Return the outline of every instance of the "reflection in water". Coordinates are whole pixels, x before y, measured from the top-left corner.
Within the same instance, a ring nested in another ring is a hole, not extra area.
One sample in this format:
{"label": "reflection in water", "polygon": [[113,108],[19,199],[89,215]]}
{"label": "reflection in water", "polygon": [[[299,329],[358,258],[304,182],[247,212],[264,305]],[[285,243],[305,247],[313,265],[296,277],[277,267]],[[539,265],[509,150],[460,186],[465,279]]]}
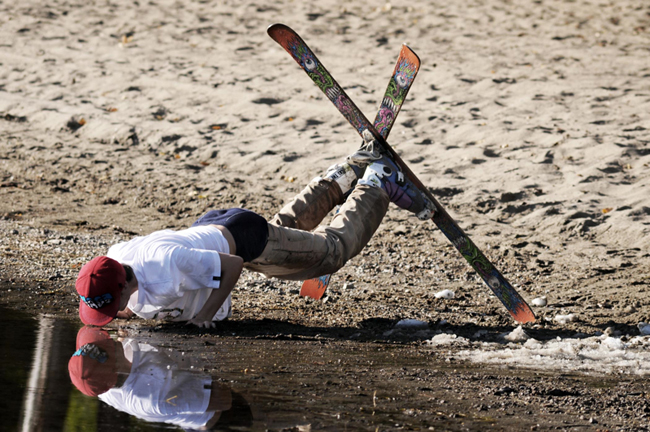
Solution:
{"label": "reflection in water", "polygon": [[[76,322],[51,318],[44,315],[33,317],[17,311],[0,307],[0,357],[0,430],[17,431],[73,431],[96,432],[169,430],[172,422],[186,429],[248,429],[253,421],[249,404],[240,394],[218,383],[208,374],[199,371],[196,361],[178,352],[129,339],[118,342],[110,339],[105,331],[83,329],[79,332]],[[93,341],[98,349],[80,350],[78,354],[89,354],[104,362],[97,370],[111,372],[93,377],[83,365],[87,359],[82,355],[77,360],[70,359],[76,343],[79,348]],[[108,390],[98,397],[88,397],[78,391],[69,376],[74,362],[78,362],[78,377],[83,393],[92,394]],[[118,367],[118,359],[122,368],[117,374],[112,371],[111,363]],[[108,354],[104,359],[100,347]],[[161,422],[174,420],[166,425]]]}
{"label": "reflection in water", "polygon": [[67,365],[77,326],[69,322],[58,320],[42,315],[36,318],[0,306],[0,326],[3,330],[0,334],[0,405],[1,429],[15,431],[55,431],[64,430],[65,417],[70,398],[72,386],[66,373]]}
{"label": "reflection in water", "polygon": [[26,432],[34,430],[38,420],[38,416],[34,414],[40,413],[43,400],[43,392],[39,392],[38,389],[45,388],[45,382],[47,378],[47,368],[52,342],[53,324],[54,320],[47,317],[41,317],[39,320],[39,327],[37,332],[36,345],[33,359],[30,370],[27,386],[28,390],[25,394],[22,413],[23,417],[21,431]]}
{"label": "reflection in water", "polygon": [[230,426],[251,426],[252,422],[251,412],[244,400],[229,388],[219,383],[211,375],[196,370],[189,359],[176,351],[163,349],[129,338],[113,341],[107,332],[98,328],[88,326],[81,329],[77,336],[77,349],[69,360],[68,367],[71,381],[81,392],[89,396],[97,396],[100,400],[116,409],[148,422],[173,424],[187,430],[207,430],[227,422]]}
{"label": "reflection in water", "polygon": [[[222,336],[204,341],[200,338],[167,338],[163,332],[145,331],[138,338],[112,339],[107,332],[94,328],[79,329],[77,321],[35,317],[0,308],[0,364],[0,429],[13,431],[128,432],[211,429],[216,430],[393,430],[397,428],[459,430],[484,430],[484,417],[459,417],[452,414],[468,407],[448,402],[454,396],[444,388],[438,390],[439,379],[447,370],[444,365],[432,362],[429,354],[413,355],[411,347],[381,344],[331,343],[324,340],[233,338]],[[192,357],[166,347],[171,344],[192,351]],[[219,371],[218,380],[202,370]],[[234,387],[236,391],[219,384],[225,382]],[[444,405],[434,402],[445,399]]]}
{"label": "reflection in water", "polygon": [[[0,417],[4,430],[87,432],[148,432],[174,429],[253,430],[389,430],[406,419],[400,394],[404,381],[397,390],[391,378],[396,372],[403,373],[405,362],[403,356],[375,347],[361,350],[344,345],[337,348],[319,341],[307,344],[291,341],[221,338],[217,342],[203,345],[192,339],[180,344],[194,352],[191,357],[165,347],[171,342],[164,335],[145,332],[147,338],[112,340],[106,331],[95,328],[78,329],[77,321],[34,317],[0,307],[0,326],[7,330],[0,333]],[[203,371],[202,366],[220,370],[218,379]],[[425,410],[430,404],[426,398],[420,405],[408,405]],[[236,392],[219,383],[232,383]],[[379,400],[383,403],[382,410],[375,409]]]}

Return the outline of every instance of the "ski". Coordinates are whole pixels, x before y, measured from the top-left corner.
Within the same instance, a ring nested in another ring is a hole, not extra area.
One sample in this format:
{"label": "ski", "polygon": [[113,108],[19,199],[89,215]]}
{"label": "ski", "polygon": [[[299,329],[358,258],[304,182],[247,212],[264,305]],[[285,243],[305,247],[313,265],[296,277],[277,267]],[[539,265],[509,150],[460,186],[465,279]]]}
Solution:
{"label": "ski", "polygon": [[[417,73],[420,65],[420,61],[416,54],[407,46],[403,45],[394,70],[389,82],[373,124],[375,128],[384,139],[387,138]],[[304,281],[300,291],[300,296],[310,297],[318,300],[322,298],[331,280],[331,273],[320,277]]]}
{"label": "ski", "polygon": [[432,220],[443,233],[480,276],[517,322],[524,323],[535,321],[534,313],[525,301],[499,271],[470,239],[415,175],[358,108],[320,62],[311,50],[298,34],[288,27],[282,24],[276,24],[268,27],[268,34],[289,53],[357,131],[361,135],[367,129],[384,149],[389,152],[404,173],[437,208]]}

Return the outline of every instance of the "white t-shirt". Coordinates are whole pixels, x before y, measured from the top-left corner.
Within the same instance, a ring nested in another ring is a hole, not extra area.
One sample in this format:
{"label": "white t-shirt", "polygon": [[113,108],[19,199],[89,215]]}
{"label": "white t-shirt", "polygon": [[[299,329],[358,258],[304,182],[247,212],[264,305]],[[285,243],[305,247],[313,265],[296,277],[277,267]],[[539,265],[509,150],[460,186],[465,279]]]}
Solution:
{"label": "white t-shirt", "polygon": [[98,396],[100,400],[121,411],[150,422],[162,422],[177,425],[185,429],[197,429],[203,427],[214,415],[215,411],[207,411],[210,400],[212,378],[206,374],[183,370],[179,370],[177,364],[169,357],[148,344],[140,343],[126,338],[122,343],[126,356],[132,363],[131,372],[121,387],[112,389]]}
{"label": "white t-shirt", "polygon": [[[228,242],[220,230],[212,226],[198,226],[179,231],[167,230],[157,231],[146,236],[136,237],[129,241],[114,245],[108,251],[107,256],[132,267],[138,281],[138,290],[129,298],[128,307],[139,316],[148,319],[170,319],[176,321],[186,321],[194,318],[203,306],[213,289],[219,288],[221,273],[221,261],[218,252],[229,253]],[[231,296],[229,296],[212,320],[221,320],[231,315]]]}

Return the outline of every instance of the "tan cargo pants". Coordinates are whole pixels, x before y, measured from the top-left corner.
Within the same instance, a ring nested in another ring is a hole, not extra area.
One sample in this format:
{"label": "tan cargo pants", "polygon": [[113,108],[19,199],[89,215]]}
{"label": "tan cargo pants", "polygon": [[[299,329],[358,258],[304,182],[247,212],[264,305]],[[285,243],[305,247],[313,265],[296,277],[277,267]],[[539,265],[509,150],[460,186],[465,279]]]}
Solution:
{"label": "tan cargo pants", "polygon": [[293,280],[304,280],[336,272],[350,259],[358,254],[366,245],[379,226],[387,210],[390,201],[387,194],[381,188],[359,184],[352,192],[328,226],[318,226],[327,214],[337,205],[343,201],[341,190],[336,182],[325,179],[313,181],[277,214],[269,224],[269,236],[267,245],[260,257],[244,265],[247,269],[265,274],[267,276]]}

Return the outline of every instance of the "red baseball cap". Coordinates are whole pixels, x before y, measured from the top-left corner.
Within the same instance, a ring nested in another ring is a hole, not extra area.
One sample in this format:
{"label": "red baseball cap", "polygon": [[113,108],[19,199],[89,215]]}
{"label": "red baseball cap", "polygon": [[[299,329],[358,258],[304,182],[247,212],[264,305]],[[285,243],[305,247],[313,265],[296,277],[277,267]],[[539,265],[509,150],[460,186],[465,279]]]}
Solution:
{"label": "red baseball cap", "polygon": [[126,282],[126,273],[123,267],[118,261],[104,256],[95,258],[84,265],[80,271],[75,284],[76,289],[81,298],[79,312],[81,320],[88,325],[103,326],[114,319],[119,309],[122,290]]}
{"label": "red baseball cap", "polygon": [[115,346],[116,342],[112,340],[107,332],[95,327],[85,326],[77,333],[77,349],[71,358],[68,365],[69,372],[72,383],[83,393],[89,396],[98,396],[115,387],[118,377],[116,365]]}

